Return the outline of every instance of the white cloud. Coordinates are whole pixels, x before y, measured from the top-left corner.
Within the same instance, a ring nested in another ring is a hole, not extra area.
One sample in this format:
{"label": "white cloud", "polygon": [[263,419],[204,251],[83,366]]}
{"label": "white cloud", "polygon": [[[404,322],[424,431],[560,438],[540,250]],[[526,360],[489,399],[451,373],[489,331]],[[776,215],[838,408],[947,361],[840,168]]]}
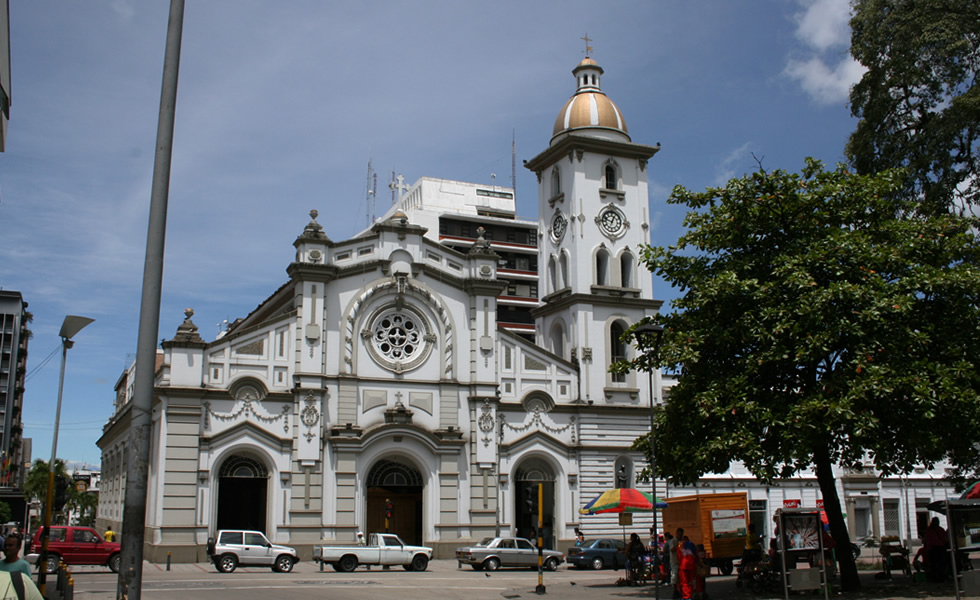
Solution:
{"label": "white cloud", "polygon": [[829,66],[821,57],[813,57],[804,61],[790,60],[784,72],[792,79],[797,81],[808,95],[817,103],[823,105],[828,105],[847,101],[851,87],[858,82],[865,71],[864,67],[850,56],[845,56],[834,66]]}
{"label": "white cloud", "polygon": [[850,16],[849,0],[808,0],[806,10],[802,13],[797,15],[797,27],[796,36],[805,43],[820,52],[836,47],[849,45],[850,36],[849,20]]}
{"label": "white cloud", "polygon": [[799,83],[805,93],[817,104],[828,105],[847,101],[851,87],[859,81],[865,69],[846,53],[841,58],[841,49],[849,46],[851,32],[849,27],[850,11],[849,0],[803,0],[804,11],[796,15],[797,27],[795,35],[807,48],[804,59],[788,57],[784,74]]}

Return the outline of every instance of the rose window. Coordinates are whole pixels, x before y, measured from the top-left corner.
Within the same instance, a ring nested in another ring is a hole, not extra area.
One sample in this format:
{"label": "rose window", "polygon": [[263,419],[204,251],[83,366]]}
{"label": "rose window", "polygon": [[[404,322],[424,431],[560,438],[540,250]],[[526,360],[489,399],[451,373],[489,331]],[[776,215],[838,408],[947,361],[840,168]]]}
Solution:
{"label": "rose window", "polygon": [[388,314],[377,320],[374,330],[374,342],[377,349],[382,355],[391,360],[406,360],[412,358],[421,346],[422,340],[422,331],[410,316],[403,314]]}
{"label": "rose window", "polygon": [[434,339],[430,333],[425,319],[417,311],[404,307],[385,310],[372,319],[370,329],[362,334],[366,337],[370,336],[371,342],[368,347],[377,361],[387,368],[399,372],[416,367],[423,361],[430,350]]}

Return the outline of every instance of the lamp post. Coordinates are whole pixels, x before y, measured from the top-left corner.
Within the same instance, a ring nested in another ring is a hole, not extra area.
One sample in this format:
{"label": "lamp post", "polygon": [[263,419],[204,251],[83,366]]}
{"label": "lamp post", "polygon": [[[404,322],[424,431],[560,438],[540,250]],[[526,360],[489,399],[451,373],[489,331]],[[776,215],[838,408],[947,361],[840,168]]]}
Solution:
{"label": "lamp post", "polygon": [[[658,536],[658,518],[656,504],[657,500],[656,479],[656,464],[654,442],[655,416],[655,401],[654,370],[651,365],[648,365],[650,412],[650,461],[652,493],[654,506],[652,507],[654,547],[656,551]],[[634,336],[638,339],[642,336],[647,336],[650,343],[647,353],[657,350],[661,342],[664,330],[662,326],[650,322],[633,329]],[[655,577],[655,598],[659,600],[659,577]]]}
{"label": "lamp post", "polygon": [[54,491],[55,466],[59,431],[67,351],[72,347],[74,343],[71,338],[95,320],[87,317],[69,315],[65,317],[59,335],[62,340],[62,355],[55,418],[53,434],[51,458],[49,468],[46,501],[44,505],[44,528],[42,532],[42,549],[39,557],[40,569],[38,579],[39,590],[43,596],[46,591],[47,553],[52,515],[52,507]]}

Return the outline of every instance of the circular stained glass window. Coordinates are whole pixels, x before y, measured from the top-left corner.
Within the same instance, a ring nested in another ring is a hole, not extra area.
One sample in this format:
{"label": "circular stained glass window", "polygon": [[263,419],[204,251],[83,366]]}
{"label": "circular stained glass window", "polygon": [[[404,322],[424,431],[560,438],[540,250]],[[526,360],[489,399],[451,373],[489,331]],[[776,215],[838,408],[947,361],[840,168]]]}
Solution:
{"label": "circular stained glass window", "polygon": [[407,360],[414,356],[421,346],[423,332],[410,315],[396,313],[394,314],[386,314],[377,320],[374,329],[374,342],[376,347],[383,356],[392,360]]}
{"label": "circular stained glass window", "polygon": [[417,366],[427,355],[432,342],[425,319],[416,312],[403,307],[386,310],[373,319],[373,323],[370,330],[372,354],[387,368],[397,371],[402,371]]}

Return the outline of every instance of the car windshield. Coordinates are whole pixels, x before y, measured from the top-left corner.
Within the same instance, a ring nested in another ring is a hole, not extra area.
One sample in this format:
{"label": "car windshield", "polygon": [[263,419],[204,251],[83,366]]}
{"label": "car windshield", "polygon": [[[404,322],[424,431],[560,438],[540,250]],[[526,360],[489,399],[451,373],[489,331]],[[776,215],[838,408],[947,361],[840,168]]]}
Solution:
{"label": "car windshield", "polygon": [[480,541],[477,545],[477,546],[486,547],[490,545],[496,538],[487,537]]}

